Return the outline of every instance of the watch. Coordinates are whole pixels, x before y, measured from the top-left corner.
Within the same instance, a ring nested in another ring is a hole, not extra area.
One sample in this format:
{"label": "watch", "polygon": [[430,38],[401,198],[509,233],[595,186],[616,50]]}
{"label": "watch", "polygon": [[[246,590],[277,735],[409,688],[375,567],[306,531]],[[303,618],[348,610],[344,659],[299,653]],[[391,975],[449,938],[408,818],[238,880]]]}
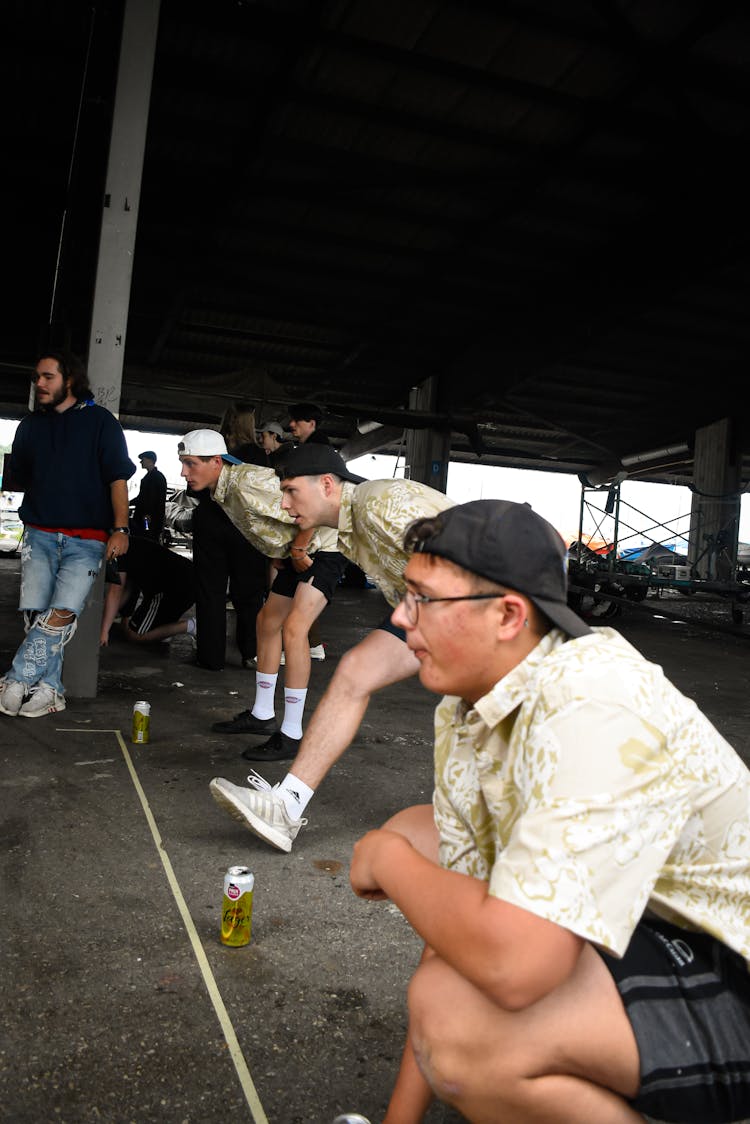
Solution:
{"label": "watch", "polygon": [[130,532],[129,527],[125,527],[119,526],[121,527],[112,527],[110,534],[117,533],[121,533],[129,536]]}

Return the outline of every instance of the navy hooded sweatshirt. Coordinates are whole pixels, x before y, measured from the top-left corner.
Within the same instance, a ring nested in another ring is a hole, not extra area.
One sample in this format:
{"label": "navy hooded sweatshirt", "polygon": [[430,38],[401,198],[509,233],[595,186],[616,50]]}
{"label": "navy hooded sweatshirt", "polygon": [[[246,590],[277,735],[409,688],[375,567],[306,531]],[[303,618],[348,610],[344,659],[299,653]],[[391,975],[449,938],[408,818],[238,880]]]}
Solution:
{"label": "navy hooded sweatshirt", "polygon": [[25,493],[18,513],[25,524],[56,528],[84,528],[110,531],[113,518],[109,485],[116,480],[128,480],[137,470],[129,458],[124,433],[119,422],[110,411],[91,402],[80,401],[62,413],[52,410],[37,411],[23,418],[16,431],[10,458],[10,474],[15,489]]}

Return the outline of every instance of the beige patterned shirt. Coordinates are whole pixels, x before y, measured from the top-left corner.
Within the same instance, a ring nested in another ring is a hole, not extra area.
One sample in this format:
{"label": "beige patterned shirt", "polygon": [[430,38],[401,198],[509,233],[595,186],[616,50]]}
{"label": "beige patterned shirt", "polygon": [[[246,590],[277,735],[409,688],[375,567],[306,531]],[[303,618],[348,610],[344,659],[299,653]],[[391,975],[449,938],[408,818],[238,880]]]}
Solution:
{"label": "beige patterned shirt", "polygon": [[[282,494],[277,476],[273,468],[248,464],[234,465],[224,464],[213,497],[244,536],[255,548],[268,557],[283,558],[288,556],[290,546],[298,532],[298,528],[286,511],[281,508]],[[315,533],[308,549],[309,553],[337,550],[337,530],[332,528],[319,528]]]}
{"label": "beige patterned shirt", "polygon": [[389,604],[394,607],[398,604],[406,587],[402,574],[410,556],[403,548],[404,532],[414,520],[424,517],[432,517],[454,504],[446,495],[415,481],[396,479],[369,481],[356,485],[349,481],[343,482],[338,529],[338,550],[362,569],[376,584]]}
{"label": "beige patterned shirt", "polygon": [[622,955],[644,909],[672,922],[711,933],[750,961],[750,771],[702,713],[665,678],[660,667],[647,661],[613,629],[597,629],[589,636],[569,641],[558,629],[549,633],[530,655],[472,708],[455,697],[445,697],[436,709],[435,814],[441,838],[441,865],[489,881],[489,893],[556,923],[618,955]]}

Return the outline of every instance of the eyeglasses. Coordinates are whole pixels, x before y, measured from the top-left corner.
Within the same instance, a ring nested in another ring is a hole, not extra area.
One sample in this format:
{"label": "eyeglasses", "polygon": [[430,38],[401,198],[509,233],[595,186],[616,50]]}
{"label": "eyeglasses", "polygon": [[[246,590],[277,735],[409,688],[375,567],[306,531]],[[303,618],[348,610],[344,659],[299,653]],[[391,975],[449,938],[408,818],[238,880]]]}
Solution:
{"label": "eyeglasses", "polygon": [[400,600],[402,605],[409,625],[414,626],[418,623],[419,609],[420,605],[439,602],[474,601],[504,598],[507,594],[482,593],[452,597],[433,597],[414,593],[407,589]]}

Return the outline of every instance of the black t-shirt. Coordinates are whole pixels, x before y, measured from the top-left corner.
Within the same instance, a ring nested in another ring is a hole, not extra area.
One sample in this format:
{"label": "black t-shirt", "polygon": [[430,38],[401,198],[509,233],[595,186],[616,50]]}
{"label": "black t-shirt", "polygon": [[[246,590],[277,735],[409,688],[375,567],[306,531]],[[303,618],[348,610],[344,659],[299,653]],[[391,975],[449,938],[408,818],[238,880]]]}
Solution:
{"label": "black t-shirt", "polygon": [[131,535],[128,552],[117,559],[120,572],[124,574],[148,597],[167,591],[171,593],[181,592],[192,601],[195,597],[195,581],[192,561],[150,539]]}

